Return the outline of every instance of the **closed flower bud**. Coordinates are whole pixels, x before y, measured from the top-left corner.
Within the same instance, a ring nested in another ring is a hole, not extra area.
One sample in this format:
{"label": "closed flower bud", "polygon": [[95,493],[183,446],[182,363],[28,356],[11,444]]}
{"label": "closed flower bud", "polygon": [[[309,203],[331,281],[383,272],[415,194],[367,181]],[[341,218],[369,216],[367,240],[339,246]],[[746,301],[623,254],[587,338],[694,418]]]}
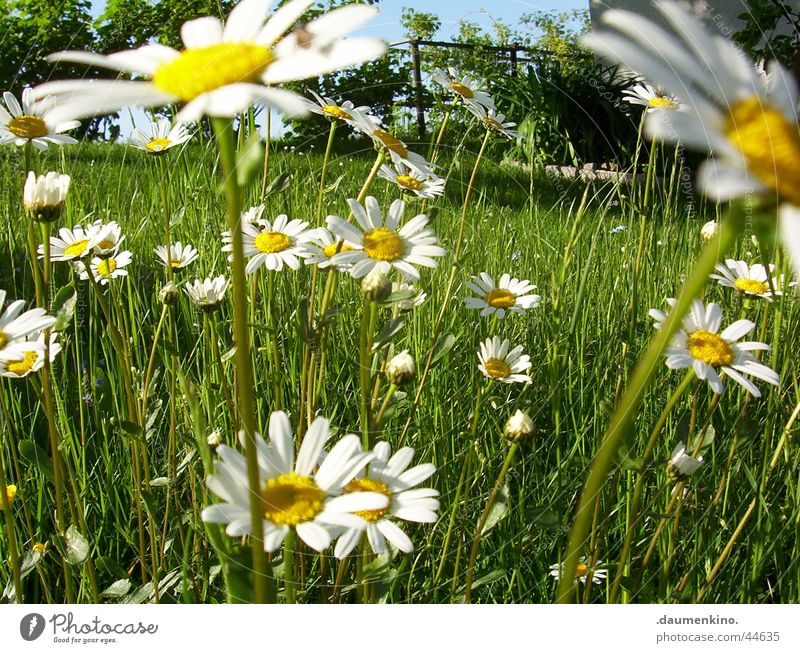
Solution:
{"label": "closed flower bud", "polygon": [[515,442],[523,441],[531,437],[535,432],[535,427],[533,422],[529,415],[518,409],[506,422],[504,428],[505,437],[509,440]]}
{"label": "closed flower bud", "polygon": [[159,291],[159,298],[160,302],[166,305],[173,305],[177,303],[179,296],[179,290],[173,282],[169,282]]}
{"label": "closed flower bud", "polygon": [[703,456],[695,458],[687,453],[683,442],[679,442],[673,451],[670,459],[667,464],[667,469],[668,473],[672,478],[679,479],[685,479],[694,474],[703,462]]}
{"label": "closed flower bud", "polygon": [[210,447],[215,448],[219,446],[222,442],[222,438],[221,433],[218,428],[211,432],[207,438],[207,442]]}
{"label": "closed flower bud", "polygon": [[701,238],[705,243],[711,240],[720,232],[720,227],[718,223],[712,220],[705,223],[701,230]]}
{"label": "closed flower bud", "polygon": [[24,187],[23,202],[25,209],[30,215],[33,220],[41,222],[53,222],[61,215],[69,186],[70,180],[69,175],[63,175],[52,171],[38,177],[30,170]]}
{"label": "closed flower bud", "polygon": [[390,266],[386,261],[381,261],[364,277],[361,283],[361,289],[368,298],[374,301],[384,301],[391,293],[392,289],[392,285],[388,275]]}
{"label": "closed flower bud", "polygon": [[386,370],[386,374],[387,378],[391,384],[399,386],[404,384],[413,379],[416,374],[416,367],[414,359],[408,352],[408,350],[404,350],[396,355],[387,363]]}

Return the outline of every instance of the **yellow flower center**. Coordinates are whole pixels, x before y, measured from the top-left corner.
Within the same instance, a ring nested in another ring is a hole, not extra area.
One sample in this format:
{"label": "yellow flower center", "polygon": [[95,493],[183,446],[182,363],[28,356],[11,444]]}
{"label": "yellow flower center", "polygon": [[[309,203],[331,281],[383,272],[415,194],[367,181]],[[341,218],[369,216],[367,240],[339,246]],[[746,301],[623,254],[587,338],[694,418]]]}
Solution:
{"label": "yellow flower center", "polygon": [[726,366],[731,364],[733,360],[733,352],[731,346],[718,335],[704,330],[698,330],[688,335],[687,349],[692,357],[712,366]]}
{"label": "yellow flower center", "polygon": [[468,87],[458,82],[450,84],[450,88],[456,93],[461,96],[469,99],[474,97],[474,92]]}
{"label": "yellow flower center", "polygon": [[[391,502],[392,495],[387,485],[380,481],[374,479],[362,478],[358,478],[353,480],[344,487],[345,492],[349,493],[356,492],[373,492],[382,494],[388,498]],[[357,511],[354,513],[368,522],[377,522],[388,514],[389,508],[388,505],[385,509]]]}
{"label": "yellow flower center", "polygon": [[728,139],[744,156],[749,167],[764,185],[777,192],[780,198],[795,204],[800,204],[800,135],[797,124],[787,119],[781,111],[767,104],[763,104],[761,98],[753,97],[734,104],[724,130]]}
{"label": "yellow flower center", "polygon": [[494,379],[503,379],[509,377],[512,370],[506,362],[500,359],[495,358],[491,358],[485,361],[484,366],[489,376]]}
{"label": "yellow flower center", "polygon": [[169,268],[170,266],[173,270],[177,270],[183,267],[183,261],[180,259],[175,259],[171,258],[169,262]]}
{"label": "yellow flower center", "polygon": [[243,82],[255,83],[259,81],[262,74],[273,59],[272,51],[267,47],[246,43],[224,43],[204,47],[185,49],[174,59],[158,68],[153,77],[153,83],[161,90],[188,102],[202,94],[227,85]]}
{"label": "yellow flower center", "polygon": [[587,575],[589,570],[588,567],[585,563],[579,562],[576,567],[575,572],[575,577],[578,578]]}
{"label": "yellow flower center", "polygon": [[[106,239],[97,243],[95,247],[100,250],[106,250],[110,249],[114,247],[116,243],[111,240]],[[83,241],[84,243],[89,241]]]}
{"label": "yellow flower center", "polygon": [[268,254],[281,252],[287,249],[291,246],[292,242],[291,238],[282,232],[270,231],[264,231],[257,235],[254,241],[254,246],[262,253]]}
{"label": "yellow flower center", "polygon": [[268,480],[262,492],[262,498],[265,518],[275,524],[293,526],[312,520],[322,511],[325,493],[311,478],[291,472]]}
{"label": "yellow flower center", "polygon": [[76,241],[69,245],[64,249],[64,254],[70,256],[79,257],[86,253],[89,240],[87,239]]}
{"label": "yellow flower center", "polygon": [[408,150],[403,143],[391,134],[381,129],[375,129],[373,134],[382,144],[385,148],[404,158],[408,156]]}
{"label": "yellow flower center", "polygon": [[342,244],[340,248],[337,243],[331,243],[323,248],[323,252],[326,257],[329,258],[333,257],[336,253],[340,253],[350,251],[352,251],[353,248],[345,243]]}
{"label": "yellow flower center", "polygon": [[493,118],[487,116],[482,119],[487,128],[503,131],[503,128],[502,124]]}
{"label": "yellow flower center", "polygon": [[735,287],[742,292],[759,295],[766,293],[769,289],[768,283],[752,279],[741,278],[737,278],[734,283]]}
{"label": "yellow flower center", "polygon": [[8,484],[6,488],[7,501],[9,505],[13,502],[17,492],[17,486],[12,484]]}
{"label": "yellow flower center", "polygon": [[145,147],[151,153],[157,154],[163,152],[170,146],[171,142],[168,138],[155,138],[147,143]]}
{"label": "yellow flower center", "polygon": [[104,277],[110,277],[117,267],[116,260],[112,257],[111,257],[100,262],[97,266],[97,273]]}
{"label": "yellow flower center", "polygon": [[516,295],[508,290],[499,288],[493,289],[486,295],[485,300],[489,306],[496,308],[508,308],[514,306],[516,303]]}
{"label": "yellow flower center", "polygon": [[3,349],[8,343],[8,338],[4,332],[0,329],[0,349]]}
{"label": "yellow flower center", "polygon": [[33,551],[40,554],[40,555],[44,555],[46,551],[46,549],[45,545],[39,542],[36,542],[32,547]]}
{"label": "yellow flower center", "polygon": [[363,242],[364,250],[369,257],[375,260],[382,261],[395,261],[403,256],[405,249],[405,245],[402,238],[394,231],[385,227],[379,227],[365,233],[363,237]]}
{"label": "yellow flower center", "polygon": [[660,109],[674,110],[678,108],[678,103],[671,99],[667,97],[661,96],[656,96],[648,100],[649,107]]}
{"label": "yellow flower center", "polygon": [[398,175],[396,178],[397,183],[401,186],[407,189],[418,191],[423,188],[423,182],[420,181],[409,175]]}
{"label": "yellow flower center", "polygon": [[327,104],[322,107],[323,112],[328,115],[341,120],[349,120],[353,118],[350,114],[339,107],[331,104]]}
{"label": "yellow flower center", "polygon": [[41,117],[30,115],[22,115],[11,119],[7,126],[10,131],[18,137],[28,139],[40,138],[47,135],[49,131],[45,122]]}
{"label": "yellow flower center", "polygon": [[24,376],[30,372],[39,357],[36,351],[26,351],[22,360],[7,363],[7,371],[17,376]]}

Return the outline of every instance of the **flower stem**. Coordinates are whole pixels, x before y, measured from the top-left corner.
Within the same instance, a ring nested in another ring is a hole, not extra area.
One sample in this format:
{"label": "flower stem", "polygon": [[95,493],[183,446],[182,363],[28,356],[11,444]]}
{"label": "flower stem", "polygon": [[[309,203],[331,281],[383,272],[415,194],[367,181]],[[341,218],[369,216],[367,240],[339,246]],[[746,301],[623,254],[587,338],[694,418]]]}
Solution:
{"label": "flower stem", "polygon": [[335,135],[337,123],[334,119],[330,123],[329,133],[320,174],[320,181],[318,195],[316,215],[321,221],[323,217],[322,212],[326,175]]}

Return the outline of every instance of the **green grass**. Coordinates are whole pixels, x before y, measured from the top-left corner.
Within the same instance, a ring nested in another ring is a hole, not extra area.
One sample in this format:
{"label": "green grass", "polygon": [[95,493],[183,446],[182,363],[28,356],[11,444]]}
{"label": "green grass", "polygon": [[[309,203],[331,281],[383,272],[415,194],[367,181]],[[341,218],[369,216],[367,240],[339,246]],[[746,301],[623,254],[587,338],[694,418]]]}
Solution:
{"label": "green grass", "polygon": [[[583,185],[500,163],[505,147],[498,143],[487,152],[467,214],[466,240],[443,330],[456,338],[454,348],[434,367],[405,443],[415,448],[415,462],[433,462],[438,470],[428,483],[441,492],[440,521],[435,525],[404,525],[416,546],[414,553],[366,563],[376,599],[389,602],[450,602],[462,596],[470,540],[508,449],[502,425],[517,407],[531,414],[537,434],[520,448],[478,549],[473,602],[550,602],[556,593],[548,567],[560,560],[582,484],[629,372],[653,331],[647,311],[676,296],[700,249],[699,229],[715,208],[699,205],[702,215],[689,215],[675,193],[658,192],[643,211],[638,192],[606,182],[588,188],[585,211],[579,216]],[[79,281],[74,323],[60,337],[64,349],[53,366],[58,433],[75,504],[82,508],[91,563],[72,567],[75,601],[91,601],[91,573],[101,591],[124,578],[131,581],[127,599],[148,600],[139,551],[137,504],[143,512],[148,574],[151,568],[150,533],[163,553],[157,557],[160,602],[224,602],[226,594],[218,559],[199,515],[207,501],[201,445],[215,428],[230,445],[235,441],[202,318],[182,294],[158,346],[143,433],[127,425],[121,361],[89,283]],[[639,602],[693,601],[753,499],[757,504],[718,575],[700,597],[703,602],[794,602],[800,600],[798,450],[792,428],[772,473],[766,472],[798,397],[796,347],[800,318],[792,293],[770,307],[709,284],[704,299],[722,303],[726,323],[747,316],[773,348],[762,360],[782,375],[779,390],[760,382],[763,399],[751,399],[731,381],[710,419],[716,434],[677,514],[664,514],[676,483],[667,478],[665,464],[678,441],[696,437],[713,395],[705,383],[694,382],[669,414],[644,475],[641,522],[633,533],[630,569],[624,572],[622,599]],[[128,278],[112,285],[121,310],[114,319],[131,340],[134,387],[139,394],[161,308],[158,297],[165,276],[153,253],[163,234],[158,162],[124,146],[82,144],[35,159],[38,170],[58,169],[73,176],[68,208],[57,226],[113,219],[121,223],[133,258]],[[50,457],[46,418],[30,381],[2,379],[5,478],[20,489],[11,509],[21,556],[29,555],[34,541],[47,544],[47,551],[23,581],[25,602],[65,601],[62,549],[53,515],[53,486],[31,452],[33,442]],[[172,239],[194,244],[202,255],[178,281],[229,272],[219,233],[225,228],[225,207],[214,143],[206,140],[168,158]],[[684,376],[661,366],[635,420],[635,428],[598,501],[586,555],[602,559],[610,579],[579,595],[582,600],[606,602],[622,548],[640,455],[665,404]],[[358,283],[343,274],[336,278],[336,315],[328,326],[326,371],[319,410],[340,433],[359,432],[359,335],[362,301]],[[20,207],[22,150],[0,151],[2,229],[0,279],[9,299],[35,298],[26,252],[27,219]],[[300,303],[308,293],[310,268],[275,276],[275,316],[281,361],[279,399],[296,425],[303,352]],[[287,189],[267,198],[266,218],[283,213],[317,223],[314,214],[322,155],[276,149],[270,159],[270,178],[291,174]],[[465,280],[482,271],[532,280],[543,298],[541,307],[497,321],[464,308]],[[409,349],[420,367],[428,350],[451,262],[447,256],[438,269],[421,272],[426,303],[408,314],[393,344],[395,350]],[[477,369],[478,343],[493,333],[523,345],[533,362],[529,386],[489,384]],[[265,299],[266,270],[259,275],[253,321],[255,385],[257,420],[262,433],[277,402],[272,381]],[[449,176],[446,197],[433,203],[432,226],[445,249],[452,249],[475,152],[461,152],[444,163]],[[332,158],[324,212],[347,217],[346,198],[355,197],[373,161],[371,150]],[[299,601],[316,602],[323,597],[318,555],[303,549]],[[397,446],[417,381],[396,393],[391,415],[379,437]],[[136,503],[132,450],[146,447],[151,485],[142,484],[143,502]],[[227,303],[215,325],[223,353],[231,349],[231,305]],[[370,191],[385,209],[398,193],[378,178]],[[346,568],[340,601],[356,601],[354,564]],[[462,501],[453,502],[467,452],[473,460]],[[737,247],[736,258],[759,259],[748,235]],[[55,288],[72,281],[69,265],[55,263]],[[662,517],[666,524],[645,569],[642,560]],[[476,393],[488,389],[472,436]],[[244,207],[258,203],[259,182],[245,193]],[[452,510],[455,514],[453,534],[443,561],[444,540]],[[641,220],[644,224],[640,273],[635,283]],[[2,565],[0,583],[11,588],[10,566]],[[5,524],[0,537],[2,557],[9,559]],[[326,584],[333,583],[334,561],[326,559]],[[406,219],[420,211],[418,202],[407,201]],[[392,311],[380,309],[379,327]],[[232,358],[225,369],[232,384]]]}

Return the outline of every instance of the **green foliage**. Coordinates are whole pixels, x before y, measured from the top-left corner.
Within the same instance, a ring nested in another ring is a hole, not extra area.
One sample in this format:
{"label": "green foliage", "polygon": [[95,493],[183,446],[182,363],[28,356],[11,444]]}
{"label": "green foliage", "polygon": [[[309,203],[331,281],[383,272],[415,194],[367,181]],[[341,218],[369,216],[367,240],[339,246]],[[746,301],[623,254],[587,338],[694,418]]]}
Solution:
{"label": "green foliage", "polygon": [[412,8],[404,8],[401,17],[401,23],[405,30],[407,38],[412,39],[428,40],[432,39],[441,26],[441,22],[437,16],[431,13],[418,11]]}
{"label": "green foliage", "polygon": [[745,26],[733,35],[733,39],[756,61],[764,61],[777,60],[787,67],[800,66],[800,8],[794,3],[785,2],[781,0],[747,0],[748,10],[738,17],[745,21]]}

